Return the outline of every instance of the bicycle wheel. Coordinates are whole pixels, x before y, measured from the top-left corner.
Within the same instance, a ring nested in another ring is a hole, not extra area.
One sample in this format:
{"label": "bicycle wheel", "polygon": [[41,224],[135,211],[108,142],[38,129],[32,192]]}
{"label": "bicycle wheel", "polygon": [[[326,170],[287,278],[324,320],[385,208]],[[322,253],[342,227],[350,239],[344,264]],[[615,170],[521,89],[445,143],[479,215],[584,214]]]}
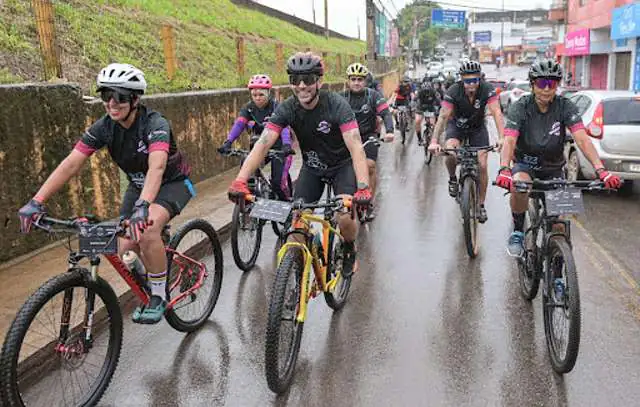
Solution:
{"label": "bicycle wheel", "polygon": [[431,128],[428,124],[425,128],[425,134],[424,132],[423,142],[424,142],[423,146],[425,157],[425,164],[428,165],[430,164],[433,158],[433,154],[431,152],[428,148],[430,143],[431,137]]}
{"label": "bicycle wheel", "polygon": [[298,355],[303,329],[303,323],[296,320],[302,284],[301,279],[304,266],[304,259],[300,247],[290,247],[284,255],[277,269],[270,300],[266,333],[265,352],[265,370],[268,386],[274,392],[279,394],[287,390],[291,383]]}
{"label": "bicycle wheel", "polygon": [[463,218],[463,227],[467,252],[469,256],[473,258],[477,256],[478,252],[477,241],[477,207],[478,209],[476,182],[472,177],[469,176],[464,178],[462,185],[462,195],[461,206]]}
{"label": "bicycle wheel", "polygon": [[[203,277],[202,285],[190,294],[185,296],[171,308],[167,310],[165,317],[170,326],[181,332],[191,332],[198,329],[207,321],[214,309],[220,294],[223,272],[223,258],[222,249],[216,231],[210,223],[201,219],[194,219],[182,226],[171,239],[167,248],[171,249],[167,253],[169,269],[167,276],[167,290],[169,300],[173,299],[190,290]],[[205,270],[201,270],[197,265],[173,254],[172,250],[204,264]],[[204,277],[200,274],[204,272]]]}
{"label": "bicycle wheel", "polygon": [[237,267],[244,271],[247,271],[253,268],[257,259],[261,245],[263,222],[255,218],[250,217],[251,204],[247,203],[242,211],[239,205],[235,205],[232,218],[231,231],[231,240],[232,254]]}
{"label": "bicycle wheel", "polygon": [[528,210],[526,214],[524,227],[525,233],[525,255],[523,259],[518,259],[519,277],[520,288],[522,296],[528,301],[533,300],[537,295],[539,289],[540,277],[540,264],[538,258],[539,254],[537,246],[537,242],[538,236],[542,231],[538,228],[530,230],[531,226],[537,224],[538,220],[538,205],[535,200],[530,199]]}
{"label": "bicycle wheel", "polygon": [[399,125],[401,134],[402,144],[405,144],[406,138],[406,121],[403,114],[400,118],[399,121]]}
{"label": "bicycle wheel", "polygon": [[[573,368],[577,359],[579,349],[581,324],[580,300],[577,273],[575,263],[571,249],[565,237],[556,236],[550,239],[548,250],[548,268],[545,280],[546,288],[543,292],[542,302],[546,342],[552,366],[555,372],[562,374],[570,372]],[[557,325],[562,325],[562,333],[557,332]]]}
{"label": "bicycle wheel", "polygon": [[342,309],[349,293],[351,282],[351,276],[347,278],[342,276],[343,268],[343,247],[341,239],[336,236],[333,232],[330,232],[329,239],[329,248],[327,274],[327,281],[330,281],[337,276],[338,279],[333,289],[324,293],[325,300],[328,306],[332,308],[335,311]]}
{"label": "bicycle wheel", "polygon": [[[18,312],[7,333],[0,357],[0,383],[3,396],[3,405],[13,406],[96,405],[108,387],[118,363],[122,344],[122,316],[116,295],[107,282],[100,278],[94,282],[86,269],[75,269],[52,278],[31,295]],[[88,307],[93,302],[92,327],[89,341],[85,330]],[[70,324],[62,325],[63,313]],[[68,327],[68,334],[62,335],[62,329]]]}

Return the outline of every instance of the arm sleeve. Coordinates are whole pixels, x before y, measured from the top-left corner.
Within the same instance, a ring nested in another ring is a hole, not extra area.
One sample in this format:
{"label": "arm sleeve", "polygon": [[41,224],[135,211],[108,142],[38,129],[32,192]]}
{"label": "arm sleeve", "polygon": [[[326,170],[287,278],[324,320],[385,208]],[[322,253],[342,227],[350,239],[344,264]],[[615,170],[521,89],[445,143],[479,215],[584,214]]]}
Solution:
{"label": "arm sleeve", "polygon": [[80,139],[76,144],[74,148],[76,150],[87,156],[91,156],[94,152],[100,149],[106,145],[103,134],[104,130],[103,129],[104,125],[102,120],[99,120],[92,125],[89,129],[87,129]]}
{"label": "arm sleeve", "polygon": [[292,120],[291,99],[288,99],[279,105],[271,116],[268,123],[266,124],[266,128],[276,132],[276,133],[281,134],[283,130],[288,126],[292,124]]}
{"label": "arm sleeve", "polygon": [[523,129],[524,119],[525,116],[524,111],[524,105],[521,100],[511,106],[508,111],[505,120],[505,126],[504,133],[505,137],[513,137],[517,138],[520,134]]}
{"label": "arm sleeve", "polygon": [[376,92],[375,99],[376,97],[376,111],[378,115],[382,117],[384,123],[385,129],[387,133],[393,133],[393,118],[391,113],[387,102],[383,95],[379,92]]}
{"label": "arm sleeve", "polygon": [[249,120],[249,113],[245,105],[241,110],[238,117],[234,123],[227,137],[227,141],[233,142],[240,136],[246,127]]}
{"label": "arm sleeve", "polygon": [[156,151],[164,151],[169,153],[170,149],[170,142],[171,130],[168,121],[163,117],[159,116],[150,123],[150,131],[147,136],[149,151],[149,153]]}
{"label": "arm sleeve", "polygon": [[455,101],[453,92],[453,88],[449,88],[449,89],[445,95],[443,100],[441,103],[442,107],[453,109],[455,105]]}
{"label": "arm sleeve", "polygon": [[564,100],[563,119],[564,123],[566,127],[568,127],[571,132],[574,132],[585,128],[581,117],[578,112],[577,106],[570,100],[566,99]]}

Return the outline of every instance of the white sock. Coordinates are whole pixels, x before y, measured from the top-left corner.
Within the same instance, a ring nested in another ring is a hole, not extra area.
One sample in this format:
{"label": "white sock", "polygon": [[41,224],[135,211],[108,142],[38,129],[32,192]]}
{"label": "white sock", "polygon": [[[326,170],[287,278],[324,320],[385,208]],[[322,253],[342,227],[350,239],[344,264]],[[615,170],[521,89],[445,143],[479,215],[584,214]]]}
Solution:
{"label": "white sock", "polygon": [[158,296],[166,300],[166,280],[167,272],[165,271],[158,274],[147,273],[148,280],[151,286],[151,292],[153,296]]}

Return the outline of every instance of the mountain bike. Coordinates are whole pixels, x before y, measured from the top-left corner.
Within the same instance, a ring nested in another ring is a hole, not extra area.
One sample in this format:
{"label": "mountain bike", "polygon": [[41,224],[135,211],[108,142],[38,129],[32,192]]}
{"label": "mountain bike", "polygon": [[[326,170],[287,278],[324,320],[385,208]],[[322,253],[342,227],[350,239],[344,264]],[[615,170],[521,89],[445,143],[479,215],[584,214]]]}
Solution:
{"label": "mountain bike", "polygon": [[406,138],[406,134],[408,130],[409,120],[409,107],[405,105],[401,105],[397,107],[398,112],[397,114],[397,118],[401,136],[402,144],[405,144]]}
{"label": "mountain bike", "polygon": [[[346,276],[343,267],[343,238],[339,230],[335,214],[348,211],[353,215],[351,198],[333,197],[329,180],[323,180],[328,188],[326,199],[317,203],[307,204],[297,201],[290,203],[257,199],[252,215],[263,219],[285,221],[289,226],[277,255],[277,263],[276,276],[271,293],[266,334],[265,353],[265,369],[268,386],[274,393],[282,393],[290,386],[298,356],[304,323],[306,319],[307,303],[322,292],[328,306],[335,310],[339,310],[344,306],[349,292],[353,270],[347,271]],[[316,209],[323,209],[323,215],[316,215],[310,212]],[[311,224],[320,225],[319,230]]]}
{"label": "mountain bike", "polygon": [[[262,230],[265,222],[249,216],[252,208],[252,203],[241,202],[234,206],[231,227],[231,245],[234,261],[239,268],[244,271],[249,271],[254,267],[258,257],[261,245],[262,237]],[[253,195],[264,198],[277,199],[274,189],[269,180],[263,173],[261,168],[258,168],[254,174],[248,181],[249,189]],[[284,161],[285,155],[280,150],[269,150],[265,163],[271,160],[275,160]],[[249,154],[250,150],[232,149],[224,156],[237,156],[242,158],[242,162]],[[280,225],[276,222],[271,222],[274,233],[279,236],[281,232]],[[292,192],[292,183],[290,175],[288,175],[288,189]]]}
{"label": "mountain bike", "polygon": [[[560,218],[560,216],[584,212],[581,190],[604,190],[602,181],[569,181],[561,179],[549,180],[536,180],[530,181],[514,181],[514,190],[518,192],[531,192],[525,220],[525,252],[523,257],[517,259],[521,293],[526,300],[531,301],[536,297],[542,281],[542,307],[547,348],[552,367],[555,372],[562,374],[570,372],[576,363],[580,341],[581,321],[580,298],[576,266],[572,251],[570,220]],[[568,325],[560,334],[556,329],[558,324]]]}
{"label": "mountain bike", "polygon": [[[429,119],[435,116],[434,112],[425,111],[423,120],[424,122],[425,129],[422,135],[423,142],[422,147],[424,151],[425,157],[425,164],[428,165],[430,164],[433,158],[433,154],[428,148],[431,140],[433,129]],[[419,131],[422,129],[418,129],[415,131]]]}
{"label": "mountain bike", "polygon": [[455,198],[460,207],[463,221],[463,228],[465,239],[465,243],[468,255],[472,258],[476,257],[478,253],[478,238],[477,234],[479,206],[479,197],[480,191],[478,154],[482,151],[492,151],[496,146],[471,147],[466,142],[460,148],[443,149],[444,153],[456,154],[458,162],[458,193]]}
{"label": "mountain bike", "polygon": [[[35,291],[19,310],[7,333],[0,356],[0,395],[3,406],[48,405],[96,405],[109,385],[118,363],[121,351],[123,330],[123,318],[118,298],[109,283],[99,276],[98,269],[103,255],[143,304],[149,305],[151,291],[143,276],[129,270],[118,255],[118,237],[126,237],[126,221],[102,222],[84,216],[66,221],[42,215],[34,223],[34,227],[52,234],[62,233],[68,235],[68,271],[52,278]],[[169,301],[164,317],[174,329],[183,332],[191,332],[200,328],[209,318],[219,297],[223,271],[222,250],[215,230],[207,221],[196,219],[186,223],[170,238],[168,225],[162,232],[169,268],[167,275],[167,297]],[[78,236],[78,251],[72,249],[71,235]],[[80,261],[89,260],[90,268],[82,267]]]}

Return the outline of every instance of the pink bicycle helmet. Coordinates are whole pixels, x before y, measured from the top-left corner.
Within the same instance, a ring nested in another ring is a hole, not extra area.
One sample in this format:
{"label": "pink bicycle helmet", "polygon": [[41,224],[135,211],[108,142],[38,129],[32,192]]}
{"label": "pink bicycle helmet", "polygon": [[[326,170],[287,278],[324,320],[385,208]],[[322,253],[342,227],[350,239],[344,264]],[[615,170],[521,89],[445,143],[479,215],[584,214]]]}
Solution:
{"label": "pink bicycle helmet", "polygon": [[253,76],[252,76],[248,84],[248,89],[272,89],[272,82],[270,77],[264,74],[258,74]]}

